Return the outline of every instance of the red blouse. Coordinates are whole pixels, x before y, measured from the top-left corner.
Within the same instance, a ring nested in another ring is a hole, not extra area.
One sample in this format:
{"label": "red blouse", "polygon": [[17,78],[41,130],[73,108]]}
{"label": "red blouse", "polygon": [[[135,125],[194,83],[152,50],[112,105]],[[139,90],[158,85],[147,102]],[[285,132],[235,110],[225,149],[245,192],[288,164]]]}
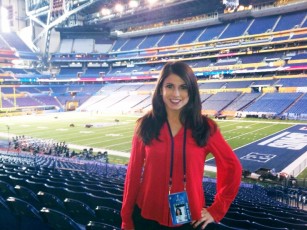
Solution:
{"label": "red blouse", "polygon": [[[165,226],[172,226],[168,202],[170,165],[171,153],[171,139],[166,122],[160,132],[159,141],[155,139],[150,145],[144,145],[141,139],[134,135],[132,142],[132,148],[125,181],[125,186],[121,213],[123,229],[131,229],[135,227],[132,220],[132,213],[135,205],[139,206],[143,218],[154,220]],[[197,220],[201,218],[201,211],[203,207],[206,207],[204,197],[203,180],[205,160],[208,153],[212,153],[214,155],[217,167],[217,192],[213,204],[207,209],[217,223],[223,218],[236,195],[240,185],[242,169],[239,161],[235,154],[218,130],[210,137],[206,147],[199,147],[192,137],[191,130],[187,129],[186,156],[186,187],[192,220]],[[183,159],[182,155],[184,127],[174,137],[174,152],[172,193],[183,191]]]}

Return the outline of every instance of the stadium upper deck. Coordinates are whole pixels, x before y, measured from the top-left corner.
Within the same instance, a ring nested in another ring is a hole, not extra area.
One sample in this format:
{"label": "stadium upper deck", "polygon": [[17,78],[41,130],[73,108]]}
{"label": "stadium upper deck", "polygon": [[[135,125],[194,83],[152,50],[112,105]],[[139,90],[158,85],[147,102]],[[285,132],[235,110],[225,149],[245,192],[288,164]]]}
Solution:
{"label": "stadium upper deck", "polygon": [[[249,9],[232,13],[227,12],[183,19],[179,18],[169,26],[165,21],[162,28],[160,24],[155,28],[141,27],[136,23],[137,30],[131,28],[126,30],[122,36],[114,39],[97,37],[97,34],[83,32],[77,33],[74,28],[65,29],[57,27],[61,34],[57,49],[48,60],[48,68],[43,71],[36,67],[41,66],[40,55],[29,50],[15,32],[9,35],[0,33],[1,51],[0,59],[2,63],[0,67],[1,97],[1,108],[30,107],[38,107],[68,110],[77,108],[89,98],[97,93],[105,93],[109,90],[101,83],[112,82],[141,82],[136,84],[145,85],[144,81],[154,81],[164,63],[171,60],[183,60],[191,65],[199,79],[204,111],[208,114],[244,115],[255,114],[259,116],[296,116],[304,117],[307,112],[301,109],[305,103],[307,54],[306,49],[307,27],[306,4],[301,3],[305,1],[294,1],[287,5],[271,5],[267,8],[261,9]],[[144,98],[140,96],[136,103],[129,95],[129,103],[124,103],[127,93],[122,98],[122,102],[132,111],[146,110],[149,105],[151,90],[133,89],[129,94],[148,95]],[[13,64],[13,60],[26,60],[29,64],[27,68],[19,68]],[[276,102],[281,98],[284,102],[273,109],[271,104],[264,106],[267,101]],[[277,93],[289,94],[289,98],[282,97]],[[95,103],[90,104],[85,110],[91,110]],[[251,93],[258,93],[258,95],[248,95]],[[86,90],[94,86],[94,90]],[[108,106],[99,105],[104,109]],[[100,24],[104,28],[104,21]],[[107,105],[115,101],[110,100]],[[265,97],[266,93],[272,93]],[[165,27],[170,30],[164,31]],[[142,35],[144,31],[148,34]]]}

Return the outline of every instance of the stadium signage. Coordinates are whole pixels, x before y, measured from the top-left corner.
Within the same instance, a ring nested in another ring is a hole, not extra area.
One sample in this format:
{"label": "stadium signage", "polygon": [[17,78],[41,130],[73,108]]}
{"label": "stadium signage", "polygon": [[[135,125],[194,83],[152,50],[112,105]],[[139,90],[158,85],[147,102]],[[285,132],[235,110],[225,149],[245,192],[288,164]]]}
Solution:
{"label": "stadium signage", "polygon": [[284,132],[280,134],[265,141],[259,143],[258,145],[266,145],[270,147],[279,148],[285,148],[291,150],[300,150],[307,146],[307,134],[301,133],[296,133]]}

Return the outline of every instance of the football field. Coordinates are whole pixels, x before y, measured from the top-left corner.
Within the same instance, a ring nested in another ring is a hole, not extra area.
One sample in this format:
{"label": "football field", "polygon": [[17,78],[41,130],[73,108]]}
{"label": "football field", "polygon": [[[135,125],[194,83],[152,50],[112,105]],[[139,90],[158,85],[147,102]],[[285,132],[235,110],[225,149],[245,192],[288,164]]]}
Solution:
{"label": "football field", "polygon": [[[0,117],[0,138],[4,140],[18,136],[24,136],[47,140],[52,140],[56,142],[64,142],[70,146],[75,146],[81,149],[86,148],[93,148],[94,152],[100,150],[107,150],[110,154],[120,152],[125,156],[129,156],[131,145],[131,141],[137,116],[117,115],[112,116],[108,115],[76,112],[68,112],[64,113],[37,115],[32,115],[16,117]],[[216,120],[227,142],[235,149],[252,143],[279,132],[287,129],[297,124],[296,122],[277,121],[260,119],[250,120],[242,119],[232,119],[230,120]]]}

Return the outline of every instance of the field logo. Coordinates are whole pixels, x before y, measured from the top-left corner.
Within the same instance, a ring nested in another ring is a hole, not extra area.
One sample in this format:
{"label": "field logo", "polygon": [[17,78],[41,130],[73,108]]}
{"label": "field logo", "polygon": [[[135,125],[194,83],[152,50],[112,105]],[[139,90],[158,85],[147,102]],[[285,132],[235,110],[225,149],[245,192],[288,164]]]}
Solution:
{"label": "field logo", "polygon": [[291,150],[300,150],[307,146],[307,134],[302,133],[298,133],[292,132],[294,133],[288,132],[283,132],[283,133],[264,141],[259,143],[258,145],[267,146],[275,148],[283,148]]}
{"label": "field logo", "polygon": [[272,154],[267,154],[255,152],[252,152],[240,158],[242,160],[255,161],[263,163],[265,163],[271,160],[275,157],[277,156]]}

